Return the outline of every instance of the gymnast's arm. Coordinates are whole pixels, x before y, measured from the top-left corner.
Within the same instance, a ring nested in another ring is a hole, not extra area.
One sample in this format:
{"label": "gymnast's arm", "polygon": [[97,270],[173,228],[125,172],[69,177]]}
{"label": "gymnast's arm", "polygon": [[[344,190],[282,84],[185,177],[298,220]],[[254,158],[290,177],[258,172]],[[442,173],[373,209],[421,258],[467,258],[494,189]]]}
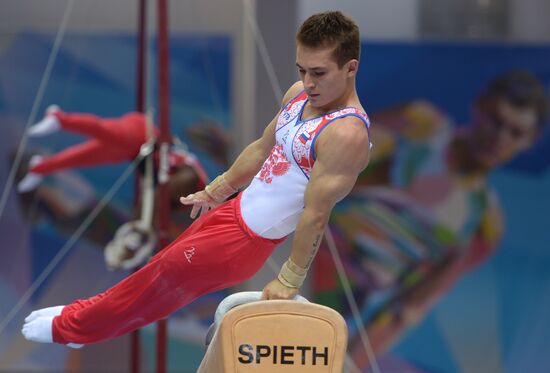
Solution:
{"label": "gymnast's arm", "polygon": [[[261,167],[269,155],[271,150],[275,144],[275,131],[276,125],[280,111],[279,111],[266,128],[262,136],[257,140],[250,144],[242,151],[233,164],[225,173],[227,182],[236,189],[240,189],[248,185],[252,179],[259,171]],[[297,82],[287,91],[283,99],[282,108],[303,89],[301,82]]]}
{"label": "gymnast's arm", "polygon": [[[186,205],[195,205],[191,215],[193,218],[201,207],[203,213],[212,207],[221,202],[238,190],[248,185],[259,170],[269,155],[271,150],[275,144],[275,130],[277,121],[280,111],[279,111],[266,128],[260,138],[250,144],[242,151],[233,164],[224,174],[217,177],[205,190],[180,198],[180,202]],[[297,82],[288,90],[283,99],[283,107],[303,89],[301,82]]]}
{"label": "gymnast's arm", "polygon": [[[304,197],[304,210],[298,223],[294,238],[290,259],[285,263],[278,277],[265,286],[263,293],[263,299],[291,299],[298,293],[301,283],[293,281],[293,272],[304,277],[312,262],[320,245],[331,211],[336,203],[345,197],[352,189],[360,172],[367,166],[369,157],[369,138],[367,130],[364,124],[359,118],[351,116],[337,120],[326,128],[319,136],[316,142],[316,152],[317,156]],[[284,272],[288,264],[290,272]]]}

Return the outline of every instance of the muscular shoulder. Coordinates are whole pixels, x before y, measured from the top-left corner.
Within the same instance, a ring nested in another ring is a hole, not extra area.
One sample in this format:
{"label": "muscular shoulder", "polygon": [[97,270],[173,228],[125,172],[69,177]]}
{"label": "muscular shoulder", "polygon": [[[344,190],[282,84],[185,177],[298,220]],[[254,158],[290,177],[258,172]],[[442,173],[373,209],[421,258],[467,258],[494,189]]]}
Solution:
{"label": "muscular shoulder", "polygon": [[326,128],[319,136],[316,142],[316,150],[317,158],[325,156],[329,154],[337,155],[343,159],[354,159],[363,167],[367,165],[370,144],[368,131],[364,123],[360,118],[353,116],[350,116],[337,119]]}
{"label": "muscular shoulder", "polygon": [[282,101],[282,105],[283,107],[291,100],[304,90],[303,84],[301,81],[297,81],[288,89],[284,96]]}
{"label": "muscular shoulder", "polygon": [[354,144],[361,145],[368,145],[369,140],[368,137],[368,131],[363,120],[355,116],[348,116],[336,119],[321,133],[320,139],[324,132],[326,138],[330,138],[332,142],[342,142],[349,145]]}

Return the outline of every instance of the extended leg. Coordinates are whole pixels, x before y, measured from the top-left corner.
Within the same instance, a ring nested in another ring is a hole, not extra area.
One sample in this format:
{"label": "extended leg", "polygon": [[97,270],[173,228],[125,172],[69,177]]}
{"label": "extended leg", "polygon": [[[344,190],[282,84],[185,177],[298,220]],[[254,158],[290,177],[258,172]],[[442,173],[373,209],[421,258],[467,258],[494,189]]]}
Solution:
{"label": "extended leg", "polygon": [[35,321],[49,322],[52,330],[52,340],[57,343],[92,343],[114,338],[165,317],[204,294],[222,289],[243,281],[251,276],[261,267],[276,245],[273,241],[255,238],[245,231],[235,218],[234,201],[225,204],[199,218],[191,227],[166,248],[160,252],[144,267],[105,292],[89,299],[77,301],[63,308],[63,313],[50,321],[45,318],[39,318]]}
{"label": "extended leg", "polygon": [[43,158],[42,161],[31,167],[29,172],[45,175],[51,174],[62,170],[83,167],[116,163],[131,160],[137,155],[129,149],[107,142],[95,140],[91,140],[84,143],[72,146],[50,157]]}

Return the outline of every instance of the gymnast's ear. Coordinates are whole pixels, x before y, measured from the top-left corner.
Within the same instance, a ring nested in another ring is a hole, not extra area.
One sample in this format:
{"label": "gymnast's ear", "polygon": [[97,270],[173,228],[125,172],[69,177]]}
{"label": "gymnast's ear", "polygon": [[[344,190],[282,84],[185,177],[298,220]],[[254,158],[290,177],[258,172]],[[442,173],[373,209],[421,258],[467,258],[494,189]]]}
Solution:
{"label": "gymnast's ear", "polygon": [[357,73],[359,62],[357,59],[350,59],[344,66],[344,67],[346,70],[348,77],[355,77],[355,76]]}

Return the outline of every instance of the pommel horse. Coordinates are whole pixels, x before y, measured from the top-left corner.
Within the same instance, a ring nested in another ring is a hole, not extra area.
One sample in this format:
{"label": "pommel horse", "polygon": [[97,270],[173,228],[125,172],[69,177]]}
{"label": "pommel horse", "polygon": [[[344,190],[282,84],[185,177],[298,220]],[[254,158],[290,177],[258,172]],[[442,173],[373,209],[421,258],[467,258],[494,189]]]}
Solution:
{"label": "pommel horse", "polygon": [[295,300],[278,300],[260,301],[261,292],[244,292],[234,294],[224,299],[217,308],[214,322],[209,330],[206,340],[207,351],[197,373],[246,373],[250,372],[273,373],[287,372],[292,373],[342,373],[344,364],[347,345],[347,327],[341,315],[333,309],[309,302],[299,295]]}

